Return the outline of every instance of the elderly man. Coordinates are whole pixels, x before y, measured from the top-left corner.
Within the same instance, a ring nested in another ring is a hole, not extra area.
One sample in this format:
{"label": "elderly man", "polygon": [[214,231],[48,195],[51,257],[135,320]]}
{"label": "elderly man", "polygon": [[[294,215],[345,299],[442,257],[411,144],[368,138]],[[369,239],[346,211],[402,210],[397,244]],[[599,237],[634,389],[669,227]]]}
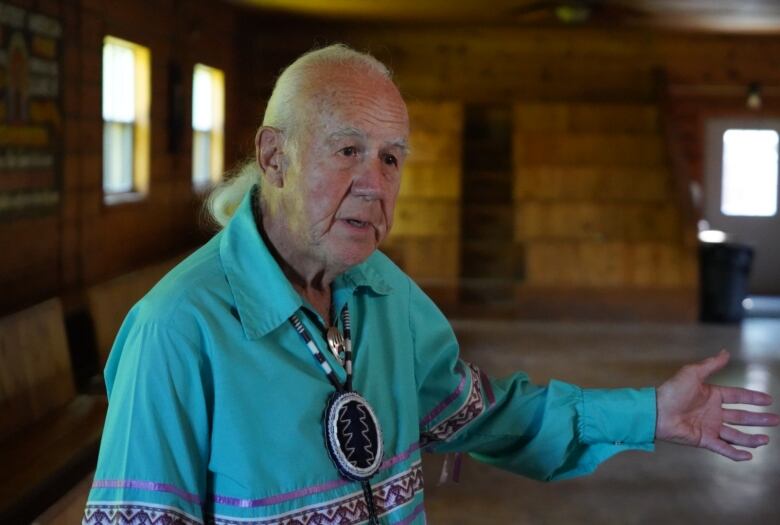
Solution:
{"label": "elderly man", "polygon": [[722,403],[770,404],[767,394],[704,384],[705,377],[727,364],[726,353],[687,367],[657,389],[584,390],[555,380],[545,387],[533,386],[522,372],[497,381],[459,358],[457,342],[446,320],[424,293],[376,248],[390,229],[407,146],[409,123],[405,105],[386,68],[375,59],[342,46],[332,46],[302,56],[279,77],[256,138],[256,160],[216,191],[209,202],[222,231],[177,267],[131,310],[119,333],[106,368],[109,409],[98,466],[83,523],[352,524],[356,523],[424,523],[421,449],[470,452],[475,458],[536,479],[554,480],[588,473],[610,456],[627,449],[651,450],[656,439],[704,447],[736,460],[751,459],[749,452],[733,447],[765,445],[768,437],[743,433],[725,424],[776,425],[778,416],[722,408]]}

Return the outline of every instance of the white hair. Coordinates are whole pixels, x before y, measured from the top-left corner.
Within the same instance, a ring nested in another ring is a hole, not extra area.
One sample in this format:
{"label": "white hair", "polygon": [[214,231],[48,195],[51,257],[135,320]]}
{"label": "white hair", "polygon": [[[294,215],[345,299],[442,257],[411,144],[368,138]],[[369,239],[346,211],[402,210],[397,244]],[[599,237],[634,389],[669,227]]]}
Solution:
{"label": "white hair", "polygon": [[[283,146],[290,158],[292,165],[297,165],[297,139],[300,135],[301,127],[306,124],[308,115],[302,103],[309,94],[307,90],[317,87],[313,82],[313,72],[323,66],[335,66],[353,68],[356,72],[377,73],[391,80],[391,72],[384,64],[369,54],[359,52],[343,44],[336,44],[308,52],[301,56],[286,68],[278,78],[267,104],[262,125],[276,128],[281,131],[284,138]],[[212,190],[205,204],[205,214],[220,228],[227,224],[246,193],[256,184],[260,185],[261,175],[256,159],[252,158],[237,167],[218,185]]]}

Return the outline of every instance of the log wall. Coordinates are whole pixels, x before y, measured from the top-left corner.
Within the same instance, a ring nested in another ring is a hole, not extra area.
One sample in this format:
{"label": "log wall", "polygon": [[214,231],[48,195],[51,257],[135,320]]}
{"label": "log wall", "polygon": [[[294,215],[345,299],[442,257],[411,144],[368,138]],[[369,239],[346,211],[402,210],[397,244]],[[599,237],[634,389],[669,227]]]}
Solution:
{"label": "log wall", "polygon": [[[169,63],[176,63],[183,72],[183,102],[189,119],[189,70],[197,60],[227,71],[226,167],[252,152],[252,139],[277,72],[297,55],[315,46],[339,40],[372,52],[389,65],[412,109],[415,148],[400,197],[395,230],[386,248],[416,278],[455,282],[474,273],[479,254],[496,255],[498,248],[462,228],[463,221],[511,225],[510,248],[482,270],[526,287],[556,287],[555,294],[580,293],[583,288],[609,295],[611,303],[632,306],[637,289],[667,291],[671,302],[688,304],[682,317],[692,318],[695,307],[695,277],[691,257],[675,244],[687,228],[671,186],[677,183],[669,169],[662,137],[654,127],[658,118],[657,70],[664,69],[672,88],[695,86],[700,90],[673,97],[673,121],[681,131],[688,178],[701,180],[703,121],[711,114],[744,113],[742,96],[698,96],[720,86],[780,86],[780,37],[746,36],[577,28],[536,28],[324,21],[252,11],[208,0],[118,1],[10,0],[14,3],[63,19],[63,148],[61,208],[53,213],[0,222],[2,310],[11,311],[56,294],[78,294],[78,290],[195,245],[208,235],[198,224],[200,199],[190,188],[189,132],[185,129],[180,151],[169,151]],[[105,207],[101,193],[100,45],[106,33],[147,45],[152,53],[152,151],[150,196],[145,201]],[[512,169],[502,174],[489,166],[469,165],[469,177],[478,172],[487,187],[511,187],[510,209],[498,211],[469,200],[474,191],[463,192],[466,108],[492,106],[511,107]],[[550,259],[579,261],[578,269],[550,270]],[[770,94],[761,115],[779,115],[780,107]],[[443,106],[453,113],[442,120]],[[445,119],[460,114],[461,123]]]}

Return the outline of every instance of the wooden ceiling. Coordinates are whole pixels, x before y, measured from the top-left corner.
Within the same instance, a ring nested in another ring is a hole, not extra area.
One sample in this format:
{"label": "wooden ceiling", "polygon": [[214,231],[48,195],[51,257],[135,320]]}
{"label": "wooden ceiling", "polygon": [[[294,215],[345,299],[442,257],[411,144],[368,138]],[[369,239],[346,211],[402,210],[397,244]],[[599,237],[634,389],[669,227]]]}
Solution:
{"label": "wooden ceiling", "polygon": [[447,23],[515,24],[521,26],[535,25],[649,27],[653,28],[738,33],[759,33],[780,34],[780,0],[390,0],[230,0],[234,3],[264,9],[311,16],[345,20]]}

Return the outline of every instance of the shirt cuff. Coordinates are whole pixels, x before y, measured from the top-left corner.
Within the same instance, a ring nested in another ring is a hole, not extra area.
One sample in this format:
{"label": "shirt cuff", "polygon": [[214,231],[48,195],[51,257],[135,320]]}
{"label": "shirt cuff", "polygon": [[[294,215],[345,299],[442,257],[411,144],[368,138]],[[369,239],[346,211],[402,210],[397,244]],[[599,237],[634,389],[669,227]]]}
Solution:
{"label": "shirt cuff", "polygon": [[617,445],[628,444],[641,444],[652,443],[655,438],[656,416],[656,388],[624,389],[582,389],[582,404],[580,408],[580,441],[586,444],[609,443]]}

